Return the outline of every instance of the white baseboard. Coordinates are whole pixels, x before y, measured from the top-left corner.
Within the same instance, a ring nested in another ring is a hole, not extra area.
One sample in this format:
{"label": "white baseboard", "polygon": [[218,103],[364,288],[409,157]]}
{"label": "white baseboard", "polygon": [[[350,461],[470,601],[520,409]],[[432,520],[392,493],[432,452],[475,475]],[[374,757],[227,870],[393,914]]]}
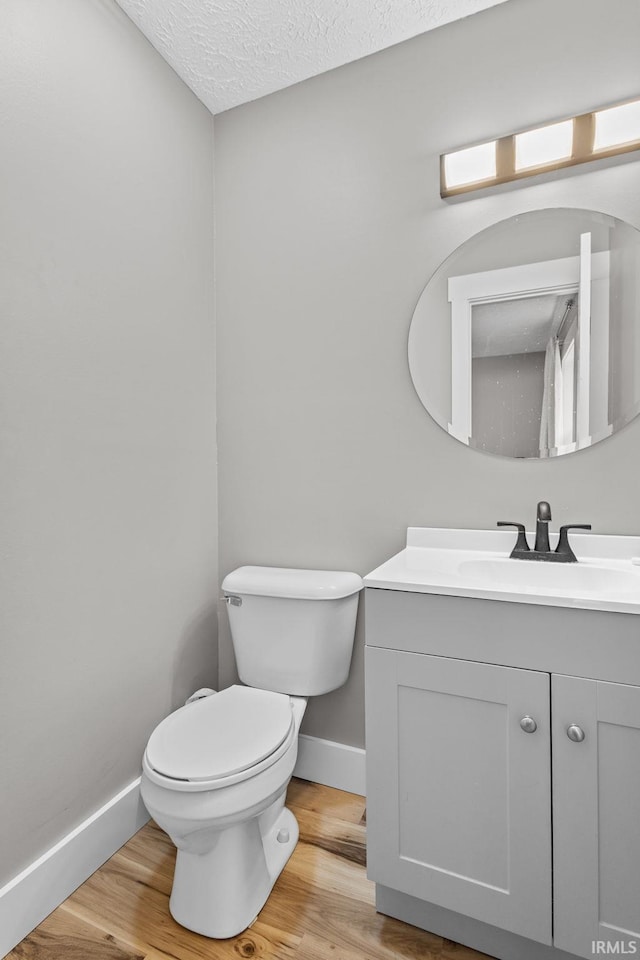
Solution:
{"label": "white baseboard", "polygon": [[351,746],[336,742],[301,734],[299,738],[297,762],[294,771],[294,776],[364,796],[366,791],[365,774],[365,765],[366,753],[364,749]]}
{"label": "white baseboard", "polygon": [[12,880],[0,889],[0,957],[4,957],[50,913],[142,827],[150,818],[140,799],[140,778],[137,778]]}

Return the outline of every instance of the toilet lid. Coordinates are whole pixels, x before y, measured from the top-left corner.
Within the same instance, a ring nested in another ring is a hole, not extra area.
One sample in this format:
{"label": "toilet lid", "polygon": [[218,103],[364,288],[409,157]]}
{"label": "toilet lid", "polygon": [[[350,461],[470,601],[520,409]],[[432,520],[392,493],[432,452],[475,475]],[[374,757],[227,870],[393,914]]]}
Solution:
{"label": "toilet lid", "polygon": [[163,720],[151,735],[146,752],[147,762],[157,772],[172,779],[192,781],[212,780],[232,775],[255,765],[277,750],[290,732],[293,722],[291,703],[287,695],[236,685],[179,709]]}

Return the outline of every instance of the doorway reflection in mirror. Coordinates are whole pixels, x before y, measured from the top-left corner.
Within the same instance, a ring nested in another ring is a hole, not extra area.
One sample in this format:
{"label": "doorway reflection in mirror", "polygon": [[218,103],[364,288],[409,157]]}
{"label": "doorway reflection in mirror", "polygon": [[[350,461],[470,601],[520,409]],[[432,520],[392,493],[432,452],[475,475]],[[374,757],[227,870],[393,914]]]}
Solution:
{"label": "doorway reflection in mirror", "polygon": [[[590,211],[557,209],[524,214],[490,228],[467,242],[445,262],[426,287],[414,313],[409,340],[409,362],[414,385],[428,412],[456,439],[479,450],[515,458],[549,458],[583,449],[617,431],[640,411],[640,231],[612,217]],[[445,349],[449,358],[436,369],[438,351]]]}

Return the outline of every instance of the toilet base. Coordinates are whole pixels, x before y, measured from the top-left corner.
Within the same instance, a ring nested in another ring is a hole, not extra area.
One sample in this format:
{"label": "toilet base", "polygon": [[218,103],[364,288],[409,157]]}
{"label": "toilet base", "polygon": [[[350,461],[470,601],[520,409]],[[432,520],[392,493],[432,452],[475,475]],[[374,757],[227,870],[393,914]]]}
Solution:
{"label": "toilet base", "polygon": [[291,811],[281,806],[284,796],[261,816],[223,829],[217,835],[212,849],[203,855],[178,850],[169,909],[175,920],[188,929],[211,938],[224,939],[237,935],[250,925],[264,905],[275,882],[295,848],[299,833],[297,821]]}

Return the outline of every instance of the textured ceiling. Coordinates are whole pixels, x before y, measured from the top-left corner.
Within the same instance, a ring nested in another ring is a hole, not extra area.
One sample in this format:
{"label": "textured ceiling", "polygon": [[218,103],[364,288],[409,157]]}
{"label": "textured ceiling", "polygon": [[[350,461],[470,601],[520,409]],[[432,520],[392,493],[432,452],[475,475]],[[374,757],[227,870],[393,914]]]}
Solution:
{"label": "textured ceiling", "polygon": [[155,47],[206,106],[215,114],[380,50],[444,24],[506,1],[502,0],[116,0]]}

